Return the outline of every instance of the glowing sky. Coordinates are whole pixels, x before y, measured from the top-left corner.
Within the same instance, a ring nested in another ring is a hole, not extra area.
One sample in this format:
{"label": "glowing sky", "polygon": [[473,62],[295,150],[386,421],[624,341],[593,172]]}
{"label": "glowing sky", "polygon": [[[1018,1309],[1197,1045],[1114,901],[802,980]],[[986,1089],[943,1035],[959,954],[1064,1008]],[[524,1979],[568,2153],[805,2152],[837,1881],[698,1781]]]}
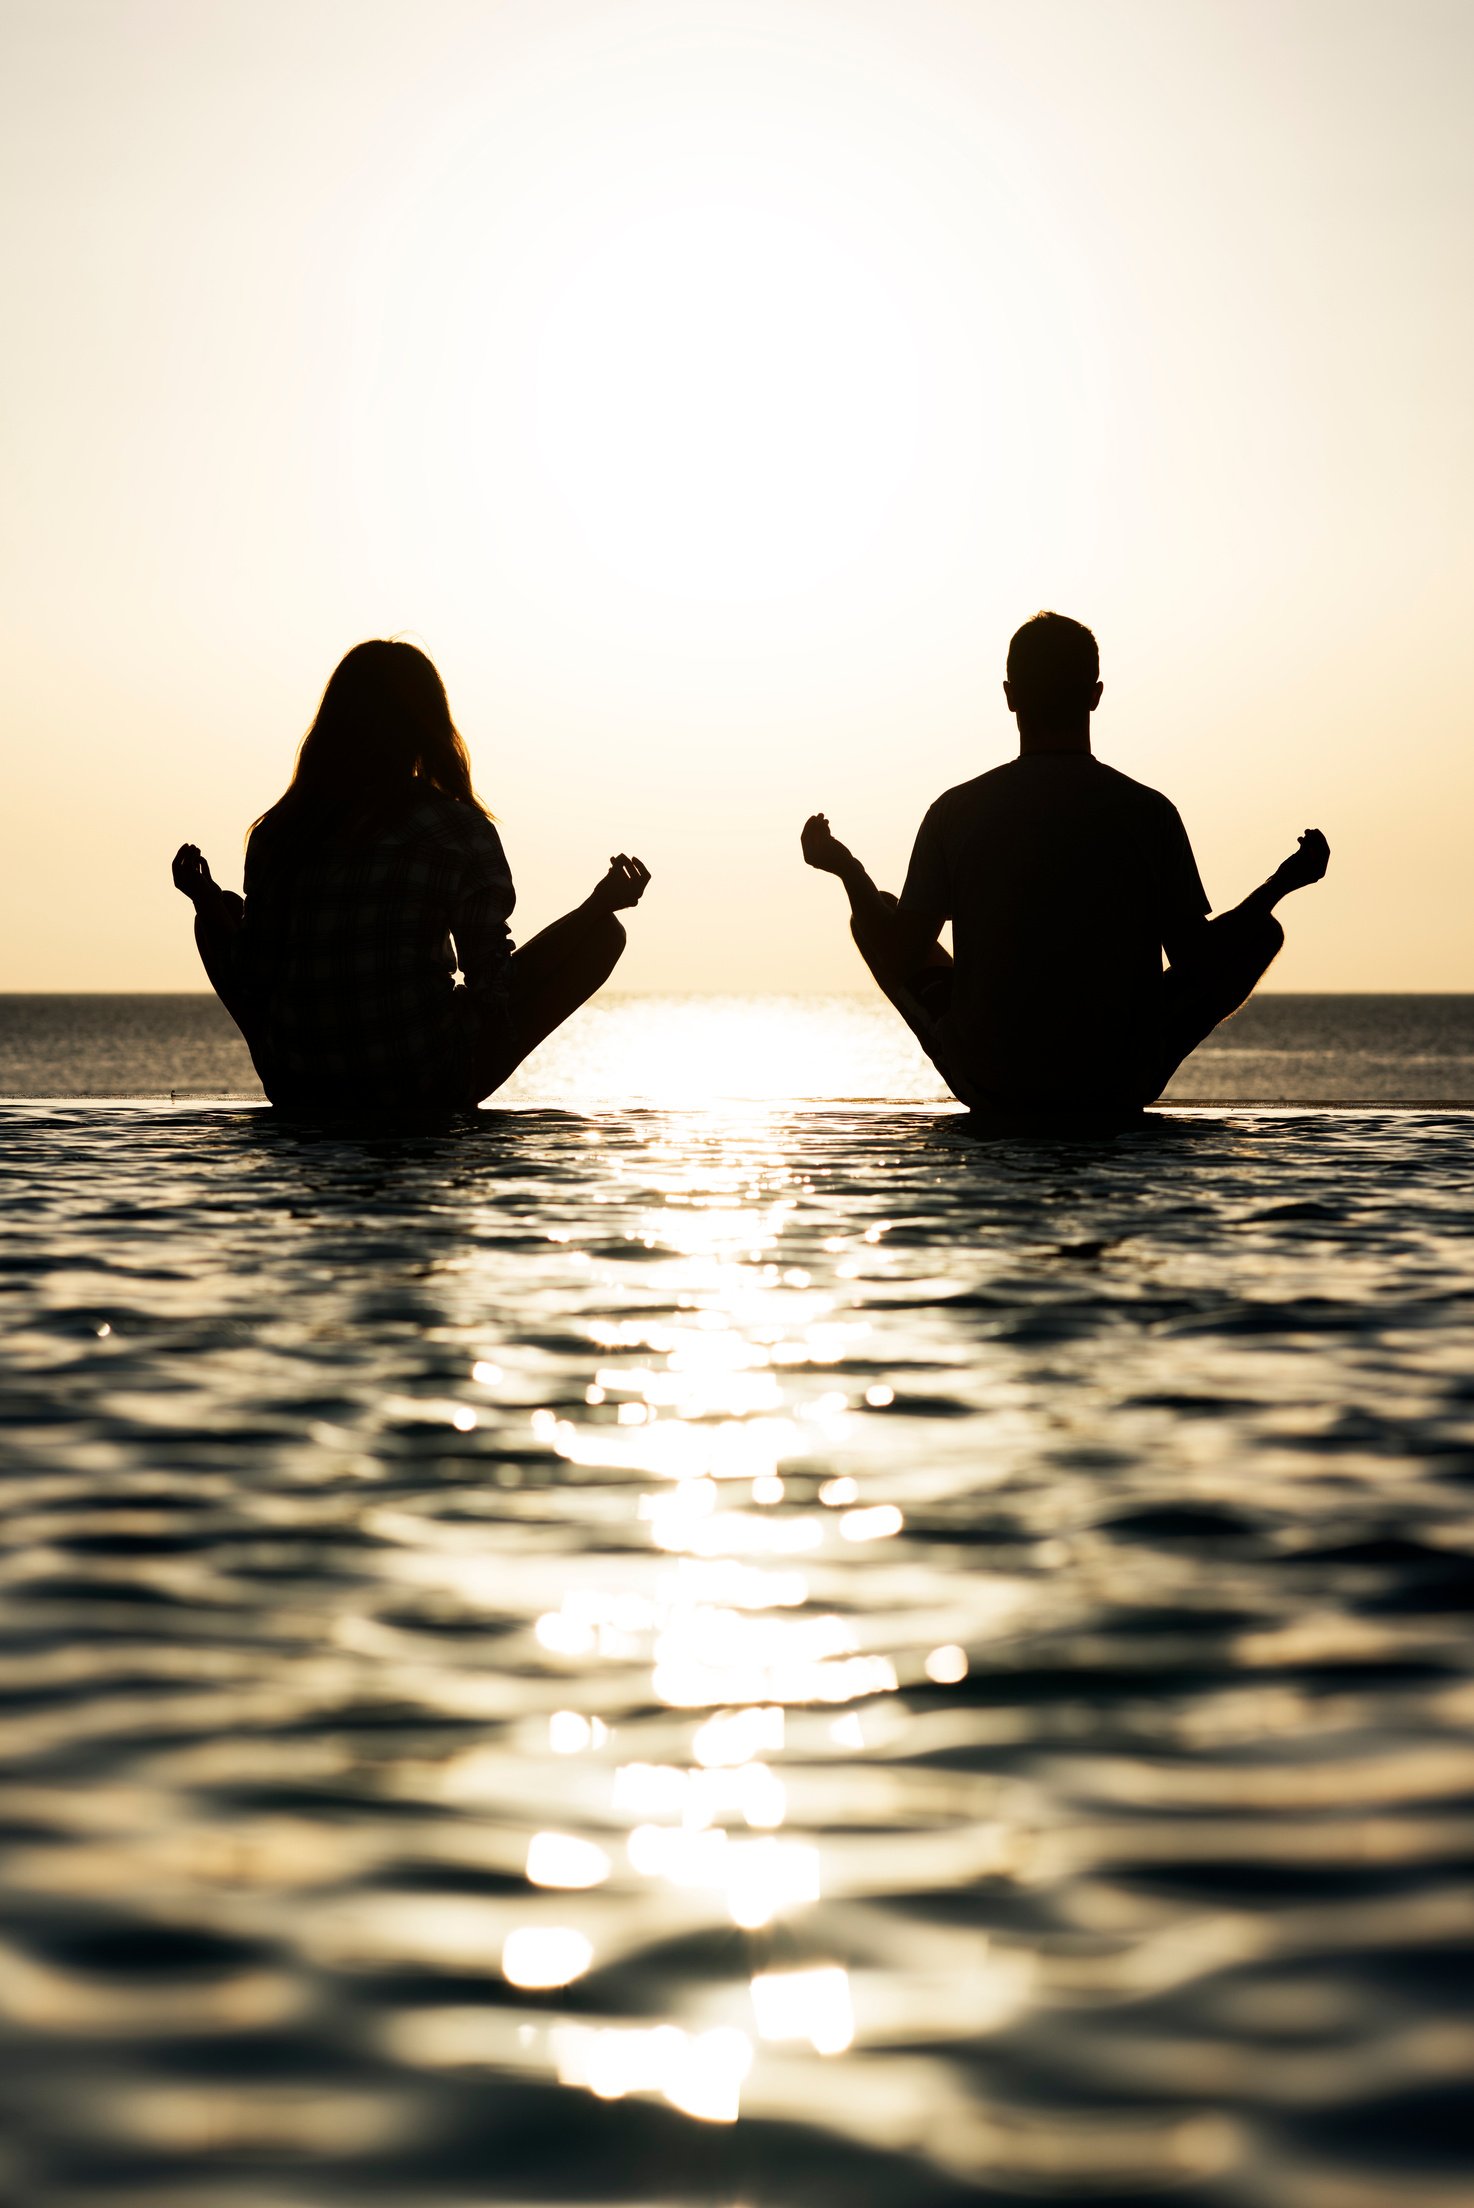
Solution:
{"label": "glowing sky", "polygon": [[1331,880],[1293,905],[1280,988],[1474,988],[1469,712],[1474,561],[1473,10],[1458,0],[506,0],[2,0],[0,72],[5,801],[0,810],[0,988],[180,988],[200,983],[168,856],[188,836],[235,882],[245,824],[276,795],[335,658],[365,634],[410,634],[436,657],[514,861],[525,932],[583,894],[614,848],[638,850],[657,875],[620,977],[630,988],[858,986],[838,893],[798,863],[797,826],[818,805],[895,887],[919,816],[938,790],[1008,756],[1013,734],[998,687],[1008,633],[1041,604],[1089,620],[1103,644],[1099,753],[1177,799],[1216,904],[1233,903],[1314,821],[1334,844]]}

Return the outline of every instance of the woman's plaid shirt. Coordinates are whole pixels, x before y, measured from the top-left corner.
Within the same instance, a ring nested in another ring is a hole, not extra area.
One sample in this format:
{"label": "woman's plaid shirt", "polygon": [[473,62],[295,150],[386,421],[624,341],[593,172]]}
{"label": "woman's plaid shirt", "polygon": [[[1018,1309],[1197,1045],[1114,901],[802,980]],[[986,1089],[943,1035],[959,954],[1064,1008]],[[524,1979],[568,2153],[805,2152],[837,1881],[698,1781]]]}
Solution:
{"label": "woman's plaid shirt", "polygon": [[285,864],[267,825],[254,832],[247,853],[240,967],[254,1012],[252,1043],[271,1093],[342,1094],[366,1102],[440,1101],[460,1093],[473,1055],[509,1025],[507,972],[513,946],[507,924],[516,896],[497,828],[473,807],[428,787],[403,818],[360,839],[342,841]]}

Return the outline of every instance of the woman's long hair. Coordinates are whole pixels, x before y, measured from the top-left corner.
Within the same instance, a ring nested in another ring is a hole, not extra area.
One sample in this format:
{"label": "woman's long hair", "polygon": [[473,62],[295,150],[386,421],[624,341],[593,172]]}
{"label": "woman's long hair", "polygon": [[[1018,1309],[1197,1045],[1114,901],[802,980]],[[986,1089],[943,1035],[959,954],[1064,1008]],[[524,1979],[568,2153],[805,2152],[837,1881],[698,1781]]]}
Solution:
{"label": "woman's long hair", "polygon": [[252,827],[251,838],[268,829],[273,854],[296,858],[321,845],[372,833],[402,816],[427,787],[492,818],[473,788],[467,747],[453,722],[442,678],[427,655],[407,642],[373,639],[350,648],[329,679],[314,720],[299,748],[291,782],[282,797]]}

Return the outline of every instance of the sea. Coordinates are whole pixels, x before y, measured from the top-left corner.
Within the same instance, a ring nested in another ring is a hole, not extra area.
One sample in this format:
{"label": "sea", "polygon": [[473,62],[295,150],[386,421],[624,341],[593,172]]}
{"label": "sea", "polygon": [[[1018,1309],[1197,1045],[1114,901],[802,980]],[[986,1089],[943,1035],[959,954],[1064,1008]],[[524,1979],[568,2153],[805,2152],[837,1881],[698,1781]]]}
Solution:
{"label": "sea", "polygon": [[[601,998],[548,1044],[495,1100],[498,1109],[510,1104],[695,1104],[737,1096],[809,1102],[856,1098],[902,1103],[945,1103],[948,1094],[905,1030],[874,999],[853,997],[613,997]],[[1190,1059],[1167,1091],[1169,1102],[1474,1102],[1474,995],[1278,995],[1258,996]],[[0,1098],[263,1098],[240,1035],[210,994],[0,995]]]}
{"label": "sea", "polygon": [[0,999],[0,2199],[36,2208],[1015,2208],[1469,2208],[1474,2192],[1474,997],[1262,997],[1189,1062],[1161,1108],[1116,1136],[988,1136],[949,1103],[886,1008],[855,998],[600,999],[481,1113],[415,1130],[284,1121],[262,1104],[239,1040],[208,998]]}

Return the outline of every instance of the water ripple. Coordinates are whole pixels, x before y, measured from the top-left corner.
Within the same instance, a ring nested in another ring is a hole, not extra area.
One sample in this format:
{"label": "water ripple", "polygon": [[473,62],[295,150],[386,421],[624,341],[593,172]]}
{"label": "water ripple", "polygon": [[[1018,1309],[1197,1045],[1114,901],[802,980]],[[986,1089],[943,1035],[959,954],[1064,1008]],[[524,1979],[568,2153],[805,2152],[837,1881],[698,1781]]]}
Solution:
{"label": "water ripple", "polygon": [[64,2208],[567,2201],[935,2204],[1171,2198],[1211,2208],[1371,2208],[1467,2200],[1474,2160],[1466,2081],[1474,2058],[1474,1690],[1467,1622],[1474,1586],[1474,1122],[1460,1113],[1186,1113],[1110,1143],[981,1142],[949,1114],[746,1105],[710,1112],[493,1112],[452,1131],[346,1136],[239,1110],[9,1106],[0,1187],[5,1546],[0,1561],[0,2027],[14,2195]]}

